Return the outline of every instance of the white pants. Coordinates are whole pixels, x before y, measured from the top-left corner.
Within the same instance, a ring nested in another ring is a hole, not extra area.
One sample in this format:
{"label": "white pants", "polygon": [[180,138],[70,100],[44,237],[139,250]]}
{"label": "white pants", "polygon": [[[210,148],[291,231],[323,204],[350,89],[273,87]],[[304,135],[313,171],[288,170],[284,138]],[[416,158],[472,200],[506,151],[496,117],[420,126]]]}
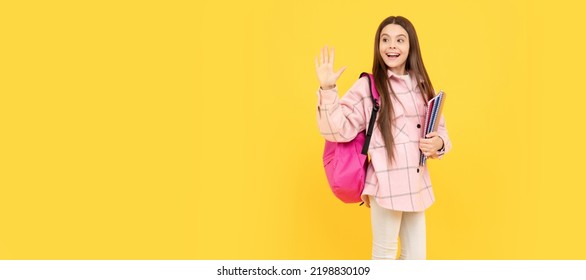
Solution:
{"label": "white pants", "polygon": [[400,237],[401,243],[401,250],[400,259],[409,260],[422,260],[426,259],[426,237],[425,212],[405,212],[395,211],[383,208],[377,204],[374,196],[369,196],[371,211],[371,219],[373,238],[372,259],[396,259],[398,246],[398,237]]}

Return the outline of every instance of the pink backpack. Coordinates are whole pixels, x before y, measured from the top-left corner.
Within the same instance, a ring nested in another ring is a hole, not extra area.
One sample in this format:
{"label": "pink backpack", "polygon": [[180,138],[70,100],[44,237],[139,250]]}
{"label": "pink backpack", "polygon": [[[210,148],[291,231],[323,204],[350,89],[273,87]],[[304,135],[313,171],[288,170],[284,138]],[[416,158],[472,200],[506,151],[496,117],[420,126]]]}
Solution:
{"label": "pink backpack", "polygon": [[368,165],[367,154],[370,140],[375,123],[377,113],[379,109],[379,95],[376,89],[373,74],[361,73],[360,77],[367,76],[371,92],[372,101],[374,105],[372,110],[369,124],[366,131],[359,132],[355,138],[349,142],[344,143],[330,142],[326,140],[323,157],[323,161],[326,174],[330,187],[335,196],[346,203],[355,203],[361,201],[361,194],[364,188],[365,182],[366,170]]}

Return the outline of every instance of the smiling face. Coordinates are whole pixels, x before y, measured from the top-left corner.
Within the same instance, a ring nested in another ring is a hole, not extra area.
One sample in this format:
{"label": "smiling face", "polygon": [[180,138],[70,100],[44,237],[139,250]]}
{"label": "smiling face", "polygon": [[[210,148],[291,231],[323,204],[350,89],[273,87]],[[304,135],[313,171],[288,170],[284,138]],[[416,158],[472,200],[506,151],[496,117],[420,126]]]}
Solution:
{"label": "smiling face", "polygon": [[380,54],[388,68],[394,73],[400,75],[405,75],[405,66],[409,53],[409,39],[407,31],[402,26],[395,24],[387,24],[382,30],[380,35],[379,46]]}

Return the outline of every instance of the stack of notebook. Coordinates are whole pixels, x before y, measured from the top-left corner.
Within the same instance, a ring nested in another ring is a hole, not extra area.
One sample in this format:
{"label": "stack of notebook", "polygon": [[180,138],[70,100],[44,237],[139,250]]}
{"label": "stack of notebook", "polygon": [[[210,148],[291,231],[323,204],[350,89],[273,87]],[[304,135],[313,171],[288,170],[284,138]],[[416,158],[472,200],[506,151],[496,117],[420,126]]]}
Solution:
{"label": "stack of notebook", "polygon": [[[428,101],[427,111],[426,112],[425,123],[422,138],[429,133],[436,131],[439,123],[442,110],[443,106],[446,96],[444,92],[440,91],[435,97]],[[427,157],[420,153],[420,161],[419,163],[421,167],[425,164]]]}

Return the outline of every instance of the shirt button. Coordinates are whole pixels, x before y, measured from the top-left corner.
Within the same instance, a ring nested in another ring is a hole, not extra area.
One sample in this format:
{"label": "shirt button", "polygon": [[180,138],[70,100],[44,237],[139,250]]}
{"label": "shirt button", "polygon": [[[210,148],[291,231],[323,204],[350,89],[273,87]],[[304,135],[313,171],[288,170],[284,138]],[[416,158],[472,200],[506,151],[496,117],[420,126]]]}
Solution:
{"label": "shirt button", "polygon": [[418,174],[420,170],[418,169],[420,168],[417,168],[417,172]]}
{"label": "shirt button", "polygon": [[421,128],[421,125],[419,124],[417,124],[417,128]]}

